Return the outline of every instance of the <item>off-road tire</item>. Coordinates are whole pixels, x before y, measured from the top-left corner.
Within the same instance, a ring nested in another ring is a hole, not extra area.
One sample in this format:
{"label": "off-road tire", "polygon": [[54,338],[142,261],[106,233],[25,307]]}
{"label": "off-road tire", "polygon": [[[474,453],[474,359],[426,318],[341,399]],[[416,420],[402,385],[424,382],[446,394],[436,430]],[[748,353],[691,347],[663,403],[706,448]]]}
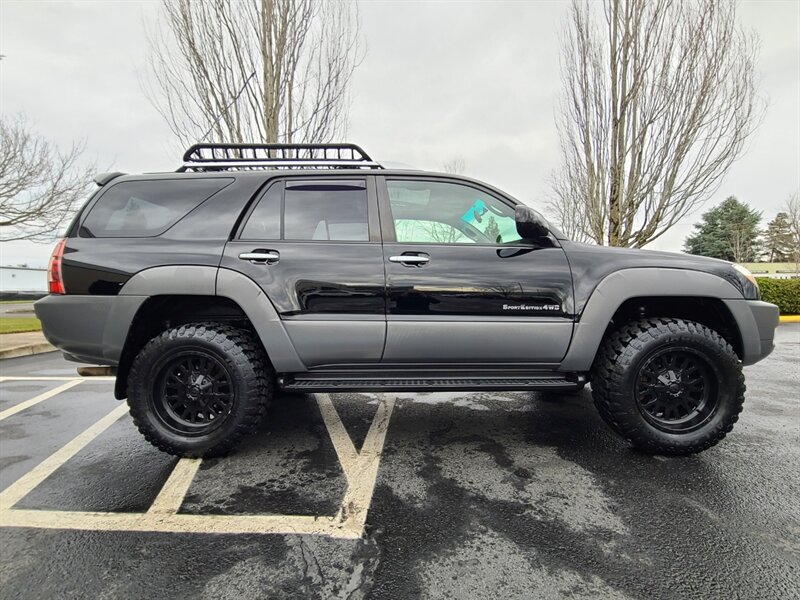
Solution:
{"label": "off-road tire", "polygon": [[[208,457],[226,455],[237,446],[245,435],[255,431],[263,419],[268,405],[274,393],[274,373],[259,340],[249,331],[218,323],[190,323],[165,331],[145,344],[134,360],[127,381],[128,403],[135,426],[149,442],[164,452],[183,457]],[[233,390],[232,405],[218,427],[206,435],[184,435],[170,428],[154,409],[156,387],[154,383],[159,367],[170,353],[190,352],[194,349],[214,357],[227,371]]]}
{"label": "off-road tire", "polygon": [[[688,320],[669,318],[650,318],[626,324],[605,339],[596,357],[591,376],[591,385],[594,402],[603,420],[613,429],[637,448],[655,454],[678,455],[697,453],[714,446],[732,430],[743,407],[745,386],[741,363],[730,344],[717,332],[701,324]],[[663,431],[648,421],[636,398],[636,387],[640,369],[651,356],[668,347],[691,351],[704,358],[716,383],[716,406],[706,422],[693,431],[677,433]]]}

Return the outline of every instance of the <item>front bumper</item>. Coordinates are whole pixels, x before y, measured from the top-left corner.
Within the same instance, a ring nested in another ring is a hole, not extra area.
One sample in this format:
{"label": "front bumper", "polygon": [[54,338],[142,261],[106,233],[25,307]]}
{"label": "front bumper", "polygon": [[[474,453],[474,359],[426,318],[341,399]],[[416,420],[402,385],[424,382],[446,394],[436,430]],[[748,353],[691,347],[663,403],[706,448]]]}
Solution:
{"label": "front bumper", "polygon": [[767,357],[774,349],[774,342],[775,330],[779,323],[779,310],[776,305],[756,300],[724,300],[726,305],[736,321],[741,336],[743,356],[741,357],[744,365],[751,365]]}

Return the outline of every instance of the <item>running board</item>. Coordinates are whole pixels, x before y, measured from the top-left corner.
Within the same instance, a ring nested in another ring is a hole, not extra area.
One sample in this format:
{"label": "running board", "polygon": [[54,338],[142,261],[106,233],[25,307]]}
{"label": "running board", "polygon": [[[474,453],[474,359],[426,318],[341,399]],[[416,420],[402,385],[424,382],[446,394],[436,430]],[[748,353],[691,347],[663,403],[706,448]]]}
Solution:
{"label": "running board", "polygon": [[411,392],[454,391],[534,391],[538,390],[567,391],[580,390],[585,386],[584,376],[553,374],[538,376],[481,377],[400,377],[393,375],[384,377],[376,376],[354,378],[338,376],[299,375],[282,377],[279,383],[284,390],[310,393],[315,392],[370,392],[407,391]]}

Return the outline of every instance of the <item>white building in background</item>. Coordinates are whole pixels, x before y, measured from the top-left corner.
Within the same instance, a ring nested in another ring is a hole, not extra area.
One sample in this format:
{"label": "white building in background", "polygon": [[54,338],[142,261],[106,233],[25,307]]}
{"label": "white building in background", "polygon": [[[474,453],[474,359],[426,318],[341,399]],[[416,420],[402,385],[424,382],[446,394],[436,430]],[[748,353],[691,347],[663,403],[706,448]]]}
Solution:
{"label": "white building in background", "polygon": [[47,269],[40,268],[0,266],[0,294],[13,294],[17,293],[34,294],[46,294],[48,289]]}
{"label": "white building in background", "polygon": [[791,279],[800,277],[800,273],[798,273],[798,265],[791,263],[746,263],[743,265],[757,277],[762,277],[782,279]]}

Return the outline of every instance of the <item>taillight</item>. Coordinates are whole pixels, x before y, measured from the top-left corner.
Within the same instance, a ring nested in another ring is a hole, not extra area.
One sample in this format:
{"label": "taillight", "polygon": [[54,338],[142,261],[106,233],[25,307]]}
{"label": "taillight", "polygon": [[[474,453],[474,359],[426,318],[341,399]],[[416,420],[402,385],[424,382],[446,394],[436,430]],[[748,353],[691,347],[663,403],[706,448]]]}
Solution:
{"label": "taillight", "polygon": [[65,294],[66,292],[62,276],[62,259],[66,242],[66,239],[62,239],[57,244],[51,256],[48,269],[48,274],[49,292],[52,294]]}

